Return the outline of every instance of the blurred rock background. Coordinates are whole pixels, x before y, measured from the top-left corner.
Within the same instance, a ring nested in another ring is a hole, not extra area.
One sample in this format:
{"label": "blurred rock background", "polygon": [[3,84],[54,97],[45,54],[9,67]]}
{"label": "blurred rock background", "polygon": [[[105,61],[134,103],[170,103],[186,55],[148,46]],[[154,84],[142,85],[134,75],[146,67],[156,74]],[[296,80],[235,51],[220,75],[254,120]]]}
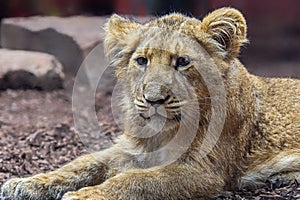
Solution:
{"label": "blurred rock background", "polygon": [[[226,6],[231,6],[237,8],[242,11],[247,19],[249,28],[248,37],[251,43],[244,48],[240,57],[250,71],[256,74],[264,76],[300,77],[300,14],[299,10],[300,6],[300,1],[296,0],[266,0],[262,1],[258,0],[151,0],[112,0],[110,1],[104,0],[3,0],[0,3],[0,18],[39,16],[57,16],[64,17],[77,15],[90,16],[107,16],[113,13],[142,16],[154,15],[154,16],[176,11],[181,12],[201,18],[210,11],[219,7]],[[81,20],[74,20],[68,24],[63,22],[67,19],[56,19],[62,22],[54,28],[50,19],[45,21],[32,17],[33,25],[24,25],[26,29],[30,32],[33,27],[43,23],[45,29],[52,29],[76,39],[78,49],[73,48],[74,52],[70,52],[71,55],[63,51],[59,52],[60,61],[66,65],[67,71],[70,71],[70,65],[76,70],[88,51],[101,40],[101,26],[104,20],[98,19],[93,20],[87,19],[83,24],[89,24],[83,30],[79,24],[77,27],[82,29],[73,35],[70,32],[76,29],[76,23]],[[20,34],[17,36],[7,32],[7,24],[23,28],[19,19],[11,19],[2,21],[2,34],[5,37],[16,37],[8,40],[2,37],[1,45],[6,48],[36,50],[54,54],[52,46],[59,45],[67,46],[72,45],[68,40],[64,45],[60,40],[56,39],[52,44],[45,47],[41,47],[41,40],[48,42],[50,40],[46,37],[53,37],[50,30],[34,42],[39,44],[30,45],[24,44],[24,41],[33,43],[32,35]],[[91,35],[88,30],[94,34],[89,39],[84,39],[86,35]],[[59,31],[63,29],[66,30],[70,29],[69,34],[64,31]],[[69,61],[70,57],[74,59],[73,63]],[[100,31],[97,37],[97,31]],[[81,43],[77,41],[81,39]]]}
{"label": "blurred rock background", "polygon": [[[237,8],[242,11],[247,19],[249,28],[248,37],[251,43],[245,47],[240,57],[250,71],[258,75],[269,76],[300,77],[300,19],[300,12],[298,11],[300,7],[300,1],[296,0],[266,0],[262,1],[258,0],[166,0],[162,1],[158,0],[112,0],[110,1],[104,0],[4,0],[0,2],[0,19],[2,19],[2,37],[0,45],[5,48],[40,51],[53,54],[64,64],[67,72],[75,72],[85,56],[96,45],[101,43],[103,30],[101,28],[105,20],[105,16],[116,13],[127,15],[145,16],[154,15],[154,16],[176,11],[181,12],[201,18],[210,11],[219,7],[226,6],[231,6]],[[49,18],[32,17],[28,19],[4,19],[14,17],[27,17],[36,16],[55,16],[64,17],[73,16],[72,19],[66,18]],[[76,15],[88,16],[90,17],[78,17],[74,19]],[[103,18],[92,17],[90,16],[104,16]],[[63,45],[67,50],[60,48]],[[61,39],[64,35],[68,38]]]}

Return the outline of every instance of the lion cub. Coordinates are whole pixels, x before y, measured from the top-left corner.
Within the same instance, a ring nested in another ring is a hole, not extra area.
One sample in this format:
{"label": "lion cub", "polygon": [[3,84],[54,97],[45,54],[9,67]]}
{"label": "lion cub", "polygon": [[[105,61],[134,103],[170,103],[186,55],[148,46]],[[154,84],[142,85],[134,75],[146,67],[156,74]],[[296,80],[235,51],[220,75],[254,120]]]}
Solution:
{"label": "lion cub", "polygon": [[262,186],[267,180],[274,181],[279,177],[287,182],[300,178],[300,81],[292,79],[270,78],[263,78],[250,75],[237,58],[241,47],[246,41],[247,26],[244,18],[240,12],[232,8],[221,8],[207,15],[202,21],[179,14],[170,14],[141,24],[114,14],[106,24],[105,51],[116,68],[116,75],[123,88],[124,133],[110,149],[83,156],[55,171],[26,178],[15,178],[6,182],[1,188],[1,199],[29,199],[33,200],[50,199],[76,200],[83,199],[106,200],[119,200],[206,199],[226,190],[232,190],[243,187],[253,188]]}

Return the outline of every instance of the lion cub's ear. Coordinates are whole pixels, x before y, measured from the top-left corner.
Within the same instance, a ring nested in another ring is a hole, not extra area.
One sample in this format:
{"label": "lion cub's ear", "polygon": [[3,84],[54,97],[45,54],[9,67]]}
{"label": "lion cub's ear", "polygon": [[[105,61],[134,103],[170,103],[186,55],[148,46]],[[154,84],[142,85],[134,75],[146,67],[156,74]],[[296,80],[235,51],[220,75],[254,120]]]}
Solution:
{"label": "lion cub's ear", "polygon": [[201,24],[201,30],[209,35],[216,43],[218,48],[221,52],[221,55],[224,60],[230,60],[238,56],[241,46],[248,41],[246,38],[247,27],[245,19],[241,13],[237,10],[232,8],[222,8],[214,11],[206,16],[203,20]]}
{"label": "lion cub's ear", "polygon": [[115,14],[110,17],[108,21],[105,25],[104,27],[105,31],[104,48],[105,52],[107,56],[111,56],[111,54],[114,54],[121,51],[127,44],[127,37],[130,32],[136,29],[141,25],[128,19],[122,17],[116,14]]}

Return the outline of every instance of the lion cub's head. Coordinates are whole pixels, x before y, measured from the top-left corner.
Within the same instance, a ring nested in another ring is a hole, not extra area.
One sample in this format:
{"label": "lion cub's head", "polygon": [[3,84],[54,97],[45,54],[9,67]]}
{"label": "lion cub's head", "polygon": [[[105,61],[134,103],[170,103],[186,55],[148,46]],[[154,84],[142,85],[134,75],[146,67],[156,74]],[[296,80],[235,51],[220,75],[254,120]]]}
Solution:
{"label": "lion cub's head", "polygon": [[[203,117],[210,108],[210,96],[205,79],[206,78],[216,73],[222,74],[230,64],[237,56],[241,46],[246,41],[246,23],[240,12],[231,8],[223,8],[215,11],[206,16],[202,21],[179,14],[171,14],[141,24],[119,16],[114,14],[109,20],[106,25],[105,49],[113,65],[117,67],[116,74],[123,87],[125,96],[124,101],[126,108],[132,119],[146,120],[159,119],[164,120],[168,123],[179,122],[182,118],[192,116],[196,108],[198,108]],[[217,71],[212,69],[217,62]],[[194,103],[198,105],[193,108]]]}

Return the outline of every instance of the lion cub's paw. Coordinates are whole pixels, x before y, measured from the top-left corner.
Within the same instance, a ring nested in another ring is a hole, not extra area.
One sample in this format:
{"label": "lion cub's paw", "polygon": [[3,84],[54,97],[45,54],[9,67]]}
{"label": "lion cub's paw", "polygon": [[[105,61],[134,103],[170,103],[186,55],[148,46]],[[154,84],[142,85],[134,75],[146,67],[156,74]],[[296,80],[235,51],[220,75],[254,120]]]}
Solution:
{"label": "lion cub's paw", "polygon": [[67,192],[62,198],[62,200],[83,200],[81,199],[90,200],[108,200],[108,199],[101,195],[97,194],[97,192],[94,193],[89,191],[89,192],[86,193],[84,189],[86,188],[84,188],[78,191],[72,192]]}
{"label": "lion cub's paw", "polygon": [[19,178],[14,178],[12,179],[11,179],[4,184],[3,184],[1,188],[0,199],[3,200],[17,199],[16,188],[17,184],[23,180]]}
{"label": "lion cub's paw", "polygon": [[60,199],[62,195],[62,191],[64,191],[58,185],[54,186],[50,184],[48,180],[43,180],[43,175],[39,176],[41,177],[37,176],[26,178],[14,178],[7,181],[1,188],[1,200],[21,200],[28,199],[33,200]]}
{"label": "lion cub's paw", "polygon": [[75,193],[77,192],[68,192],[65,194],[64,195],[62,198],[62,200],[80,200],[80,197]]}

